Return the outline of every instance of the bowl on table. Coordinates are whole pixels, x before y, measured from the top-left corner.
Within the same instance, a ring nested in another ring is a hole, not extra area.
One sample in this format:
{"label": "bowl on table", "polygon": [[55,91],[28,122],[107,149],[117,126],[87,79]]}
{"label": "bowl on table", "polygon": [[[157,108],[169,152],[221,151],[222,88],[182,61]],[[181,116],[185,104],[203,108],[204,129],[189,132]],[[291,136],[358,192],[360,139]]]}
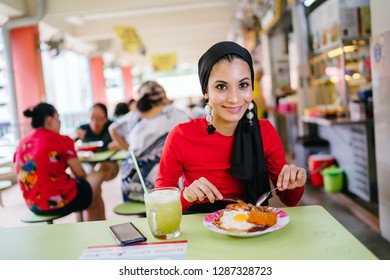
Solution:
{"label": "bowl on table", "polygon": [[88,151],[92,152],[97,150],[101,148],[104,144],[103,141],[92,141],[90,142],[86,142],[78,143],[77,142],[76,147],[78,151],[83,151],[88,152]]}

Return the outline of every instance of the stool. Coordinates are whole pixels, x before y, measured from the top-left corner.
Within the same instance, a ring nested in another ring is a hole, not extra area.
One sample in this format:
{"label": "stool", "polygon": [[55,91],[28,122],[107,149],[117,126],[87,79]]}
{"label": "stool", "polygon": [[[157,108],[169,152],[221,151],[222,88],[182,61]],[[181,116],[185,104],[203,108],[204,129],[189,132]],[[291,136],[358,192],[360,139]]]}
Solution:
{"label": "stool", "polygon": [[30,211],[29,211],[25,213],[20,217],[20,219],[21,221],[27,223],[34,223],[45,222],[48,224],[53,224],[53,220],[61,218],[67,215],[38,215]]}
{"label": "stool", "polygon": [[[66,216],[70,214],[60,215],[40,215],[36,214],[29,210],[29,211],[23,214],[20,218],[21,221],[27,223],[34,223],[45,222],[48,224],[53,224],[54,219],[55,220]],[[77,212],[77,214],[82,216],[81,213],[82,212]]]}
{"label": "stool", "polygon": [[3,207],[4,207],[2,200],[1,193],[4,190],[11,187],[12,186],[12,182],[7,180],[3,181],[0,181],[0,206]]}
{"label": "stool", "polygon": [[117,214],[122,215],[140,215],[145,217],[146,216],[146,212],[145,205],[143,202],[133,201],[126,201],[114,207],[113,211]]}

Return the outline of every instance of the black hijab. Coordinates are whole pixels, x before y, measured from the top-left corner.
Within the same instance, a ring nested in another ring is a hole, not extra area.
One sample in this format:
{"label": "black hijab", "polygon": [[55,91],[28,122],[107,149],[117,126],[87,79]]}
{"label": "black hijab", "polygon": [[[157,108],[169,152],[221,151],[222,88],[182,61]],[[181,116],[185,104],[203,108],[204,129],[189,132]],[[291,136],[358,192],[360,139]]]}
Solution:
{"label": "black hijab", "polygon": [[[233,154],[230,173],[234,177],[242,180],[245,182],[247,202],[254,203],[260,195],[270,190],[270,183],[266,166],[260,127],[260,124],[257,118],[257,109],[254,101],[254,114],[255,116],[252,120],[252,126],[246,116],[247,111],[239,122],[234,134]],[[230,56],[237,56],[247,62],[250,68],[253,91],[254,75],[253,64],[251,54],[244,48],[235,42],[227,41],[223,41],[214,45],[205,52],[199,60],[198,65],[198,73],[203,94],[207,92],[208,81],[210,73],[214,65],[222,59],[226,59]],[[268,199],[262,204],[268,206]]]}

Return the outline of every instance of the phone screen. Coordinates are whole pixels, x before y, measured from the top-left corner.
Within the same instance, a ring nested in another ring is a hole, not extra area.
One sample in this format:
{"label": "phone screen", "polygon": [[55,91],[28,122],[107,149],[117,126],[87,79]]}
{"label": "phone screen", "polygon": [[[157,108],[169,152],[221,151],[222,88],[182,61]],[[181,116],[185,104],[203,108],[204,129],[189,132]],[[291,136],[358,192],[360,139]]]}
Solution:
{"label": "phone screen", "polygon": [[123,246],[136,243],[143,242],[147,240],[145,236],[130,222],[126,223],[120,224],[110,226],[110,230],[118,242]]}

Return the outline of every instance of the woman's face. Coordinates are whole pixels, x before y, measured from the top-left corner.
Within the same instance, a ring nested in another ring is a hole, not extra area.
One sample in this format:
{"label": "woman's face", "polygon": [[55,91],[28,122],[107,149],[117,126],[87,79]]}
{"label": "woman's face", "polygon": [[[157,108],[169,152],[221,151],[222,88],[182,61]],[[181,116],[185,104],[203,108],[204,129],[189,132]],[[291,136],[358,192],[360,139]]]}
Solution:
{"label": "woman's face", "polygon": [[245,61],[236,58],[231,62],[223,60],[214,65],[210,73],[208,84],[208,91],[205,95],[209,102],[212,108],[213,124],[217,129],[222,130],[224,126],[234,124],[234,128],[243,116],[249,105],[252,100],[252,89],[251,74],[249,66]]}
{"label": "woman's face", "polygon": [[97,135],[101,133],[103,131],[104,127],[108,120],[107,117],[102,109],[98,107],[93,107],[95,108],[92,108],[90,116],[90,127],[93,133]]}
{"label": "woman's face", "polygon": [[46,128],[52,131],[59,133],[60,132],[61,122],[58,113],[56,112],[53,116],[49,116],[47,117],[47,121],[45,125],[45,129]]}

